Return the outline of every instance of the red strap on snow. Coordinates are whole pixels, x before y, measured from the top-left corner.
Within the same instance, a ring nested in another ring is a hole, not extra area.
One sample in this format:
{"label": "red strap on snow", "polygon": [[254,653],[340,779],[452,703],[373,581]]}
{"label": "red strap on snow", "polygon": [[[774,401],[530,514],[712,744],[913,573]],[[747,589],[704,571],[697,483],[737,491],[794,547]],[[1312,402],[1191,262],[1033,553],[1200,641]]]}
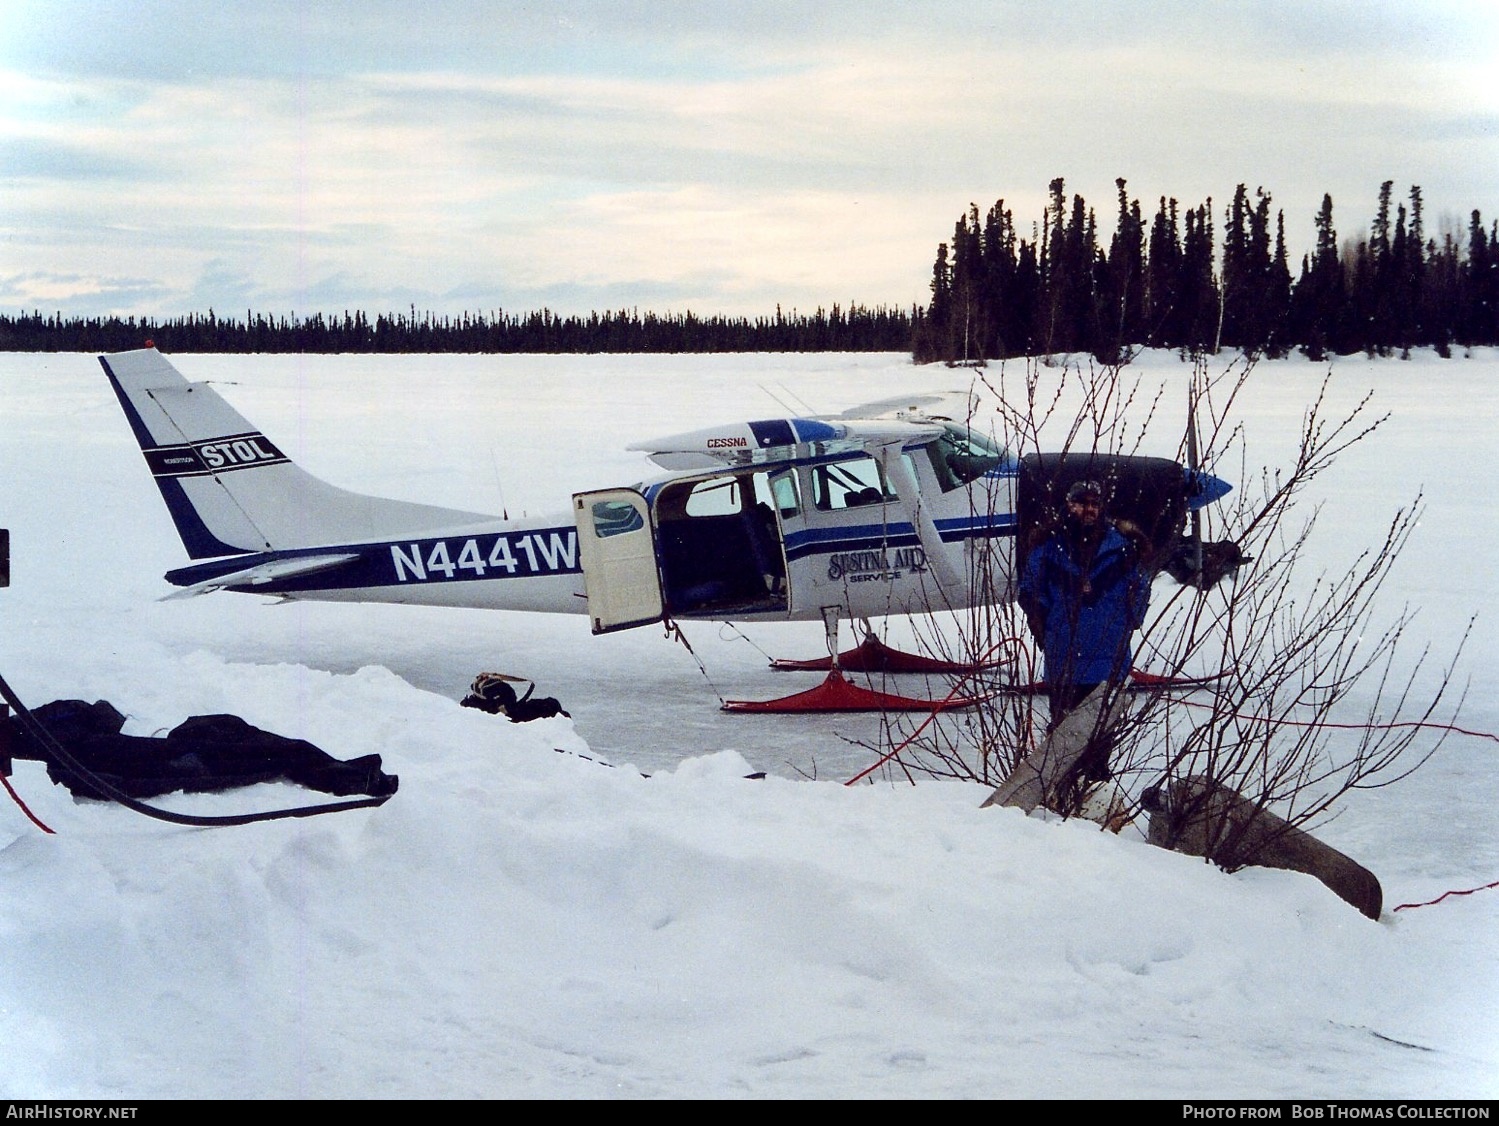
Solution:
{"label": "red strap on snow", "polygon": [[1491,883],[1474,888],[1459,890],[1450,890],[1437,898],[1426,902],[1402,904],[1393,908],[1392,911],[1435,905],[1450,897],[1471,895],[1479,891],[1499,888],[1499,880]]}
{"label": "red strap on snow", "polygon": [[8,777],[0,774],[0,782],[12,799],[30,821],[46,833],[55,835],[55,831],[48,826],[35,816],[16,792],[11,785]]}
{"label": "red strap on snow", "polygon": [[[850,786],[866,777],[897,756],[958,697],[963,684],[973,673],[958,678],[948,696],[942,701],[934,704],[931,711],[918,727],[904,740],[870,766],[845,782],[845,786]],[[976,663],[980,667],[986,666],[1000,648],[1017,640],[1013,638],[1005,638],[991,646]]]}

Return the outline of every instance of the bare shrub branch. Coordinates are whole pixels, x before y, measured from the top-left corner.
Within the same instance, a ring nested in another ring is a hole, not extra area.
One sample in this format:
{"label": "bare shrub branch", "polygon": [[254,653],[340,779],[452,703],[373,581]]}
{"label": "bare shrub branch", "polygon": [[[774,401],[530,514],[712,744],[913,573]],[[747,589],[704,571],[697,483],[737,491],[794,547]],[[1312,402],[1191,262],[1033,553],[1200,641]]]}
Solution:
{"label": "bare shrub branch", "polygon": [[[1335,569],[1315,569],[1311,560],[1321,508],[1305,504],[1310,489],[1346,452],[1375,436],[1387,417],[1371,415],[1372,392],[1348,410],[1331,408],[1329,374],[1302,415],[1296,448],[1287,464],[1250,470],[1249,436],[1238,416],[1256,364],[1239,358],[1210,375],[1206,358],[1197,357],[1191,373],[1201,468],[1239,483],[1227,499],[1203,511],[1204,538],[1232,540],[1248,558],[1235,577],[1203,590],[1158,579],[1139,650],[1169,673],[1211,678],[1206,692],[1141,694],[1116,742],[1112,768],[1137,805],[1145,790],[1189,777],[1208,778],[1300,828],[1325,819],[1351,791],[1389,785],[1416,770],[1442,745],[1436,717],[1454,722],[1464,697],[1453,681],[1467,631],[1440,668],[1430,669],[1430,647],[1410,656],[1413,610],[1385,608],[1386,585],[1422,514],[1421,495],[1392,514],[1381,538]],[[986,705],[928,726],[914,739],[909,719],[891,725],[890,746],[909,740],[896,757],[900,773],[997,783],[1039,742],[1046,728],[1044,697],[1016,690],[1039,679],[1039,661],[1009,589],[1019,565],[1006,542],[974,539],[968,570],[975,608],[935,619],[919,631],[923,649],[947,659],[986,664],[959,684],[963,693],[989,695]],[[1136,454],[1164,398],[1164,388],[1149,393],[1120,366],[1054,369],[1030,360],[1018,378],[1004,366],[978,377],[969,420],[1019,456],[1059,447],[1049,435],[1062,428],[1061,450]],[[998,488],[989,497],[975,491],[975,509],[1013,512],[1013,496]],[[1228,849],[1236,864],[1253,860]]]}

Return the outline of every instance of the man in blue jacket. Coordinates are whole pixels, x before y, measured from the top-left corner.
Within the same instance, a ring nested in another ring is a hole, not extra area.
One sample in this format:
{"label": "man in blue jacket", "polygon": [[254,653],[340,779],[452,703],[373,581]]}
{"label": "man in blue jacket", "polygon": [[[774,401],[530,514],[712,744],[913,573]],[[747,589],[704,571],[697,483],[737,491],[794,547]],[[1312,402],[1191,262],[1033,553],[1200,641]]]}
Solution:
{"label": "man in blue jacket", "polygon": [[[1042,647],[1051,716],[1050,730],[1101,683],[1121,684],[1132,665],[1132,634],[1142,626],[1149,602],[1150,578],[1143,564],[1144,537],[1135,527],[1105,518],[1102,486],[1093,481],[1078,481],[1067,492],[1064,517],[1059,524],[1038,530],[1026,556],[1018,594],[1031,631]],[[1075,806],[1091,783],[1110,779],[1109,760],[1113,738],[1101,731],[1078,760],[1072,775],[1061,788]]]}

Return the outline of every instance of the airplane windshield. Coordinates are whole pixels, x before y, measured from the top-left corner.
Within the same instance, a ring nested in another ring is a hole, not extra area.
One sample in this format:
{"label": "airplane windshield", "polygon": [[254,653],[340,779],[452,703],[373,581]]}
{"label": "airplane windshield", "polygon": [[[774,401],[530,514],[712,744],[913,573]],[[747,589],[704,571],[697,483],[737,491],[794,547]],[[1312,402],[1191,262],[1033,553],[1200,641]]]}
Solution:
{"label": "airplane windshield", "polygon": [[944,492],[952,491],[982,477],[1005,462],[1007,458],[1006,451],[991,440],[966,427],[955,424],[946,424],[942,435],[928,446],[937,478]]}

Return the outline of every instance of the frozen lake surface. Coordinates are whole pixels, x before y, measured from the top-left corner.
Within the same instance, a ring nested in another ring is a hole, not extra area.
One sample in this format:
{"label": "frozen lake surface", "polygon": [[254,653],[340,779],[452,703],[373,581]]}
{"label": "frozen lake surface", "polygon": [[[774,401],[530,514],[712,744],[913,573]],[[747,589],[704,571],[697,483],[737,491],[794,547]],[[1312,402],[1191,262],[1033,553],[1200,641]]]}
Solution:
{"label": "frozen lake surface", "polygon": [[[1254,869],[1232,875],[1089,825],[977,808],[984,791],[958,782],[841,786],[890,739],[878,716],[756,717],[720,713],[720,699],[770,697],[811,685],[807,675],[770,673],[767,657],[821,654],[820,625],[685,626],[691,653],[654,627],[592,638],[585,618],[394,606],[287,604],[231,593],[165,603],[163,573],[187,561],[94,356],[0,354],[0,525],[13,531],[12,588],[0,592],[0,672],[31,705],[58,698],[110,699],[144,735],[198,714],[228,711],[346,758],[379,751],[402,788],[381,810],[238,829],[185,830],[70,798],[34,763],[18,762],[13,785],[56,835],[43,837],[14,808],[0,830],[9,973],[0,988],[3,1088],[14,1097],[1335,1097],[1491,1097],[1499,1092],[1499,889],[1393,914],[1389,907],[1499,880],[1493,739],[1456,736],[1411,780],[1351,796],[1318,835],[1372,869],[1385,885],[1386,916],[1370,923],[1306,877]],[[828,411],[918,391],[963,389],[970,374],[889,355],[544,357],[171,356],[189,380],[207,380],[307,470],[347,489],[511,516],[566,511],[571,491],[638,481],[656,472],[628,443],[730,420]],[[1491,603],[1499,572],[1487,475],[1499,402],[1499,355],[1335,361],[1330,399],[1350,408],[1369,391],[1389,421],[1320,482],[1313,560],[1335,570],[1382,536],[1394,510],[1424,492],[1426,513],[1387,590],[1392,609],[1417,608],[1409,649],[1445,655],[1474,613],[1479,621],[1462,663],[1464,729],[1499,732]],[[1301,360],[1262,364],[1240,405],[1252,470],[1281,463],[1328,368]],[[573,716],[516,727],[455,705],[481,670],[522,674]],[[1147,354],[1131,370],[1168,390],[1142,451],[1176,455],[1187,370],[1173,355]],[[307,801],[293,786],[170,800],[178,808],[230,813]]]}

